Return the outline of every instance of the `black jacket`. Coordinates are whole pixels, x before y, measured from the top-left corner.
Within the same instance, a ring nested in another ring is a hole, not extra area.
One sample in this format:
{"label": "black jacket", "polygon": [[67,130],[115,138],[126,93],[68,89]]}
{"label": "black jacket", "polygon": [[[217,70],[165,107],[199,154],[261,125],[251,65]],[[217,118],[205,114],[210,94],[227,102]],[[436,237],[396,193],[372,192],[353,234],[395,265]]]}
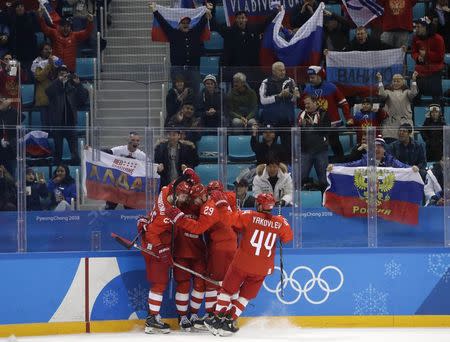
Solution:
{"label": "black jacket", "polygon": [[372,51],[383,50],[392,48],[392,47],[380,41],[369,36],[368,36],[366,41],[362,44],[361,44],[357,41],[355,37],[345,49],[345,51]]}
{"label": "black jacket", "polygon": [[426,118],[423,124],[423,129],[421,132],[422,137],[426,144],[426,158],[428,162],[436,162],[440,160],[442,156],[443,152],[443,127],[447,124],[443,118],[435,122],[430,118]]}
{"label": "black jacket", "polygon": [[21,62],[26,64],[31,63],[38,53],[35,33],[37,28],[37,23],[32,13],[26,13],[22,16],[18,16],[14,13],[10,18],[9,23],[11,32],[9,37],[11,51],[17,58]]}
{"label": "black jacket", "polygon": [[0,180],[0,211],[11,211],[16,209],[17,205],[17,189],[15,185],[14,180],[7,177],[1,177]]}
{"label": "black jacket", "polygon": [[41,203],[41,198],[45,198],[48,196],[48,192],[47,187],[45,183],[31,182],[26,181],[26,185],[27,187],[31,187],[31,195],[26,195],[27,210],[31,210],[38,211],[43,209]]}
{"label": "black jacket", "polygon": [[301,151],[304,153],[309,153],[311,154],[320,152],[327,151],[329,143],[328,140],[329,129],[325,129],[331,127],[331,122],[328,113],[322,109],[318,109],[319,114],[320,112],[320,117],[317,123],[313,123],[311,124],[304,120],[303,119],[301,127],[303,130],[301,137]]}
{"label": "black jacket", "polygon": [[289,156],[286,156],[286,150],[281,144],[274,142],[269,146],[263,142],[260,142],[257,136],[252,136],[250,142],[252,150],[255,152],[257,163],[257,165],[263,164],[267,164],[268,161],[271,156],[276,156],[282,163],[290,164]]}
{"label": "black jacket", "polygon": [[[178,92],[175,88],[171,88],[168,92],[166,98],[166,122],[181,109],[183,102],[178,100],[178,96],[179,94]],[[191,88],[185,88],[188,89],[188,94],[186,97],[184,101],[194,101],[194,97],[193,92]]]}
{"label": "black jacket", "polygon": [[[198,116],[201,117],[202,126],[207,127],[220,127],[221,119],[221,101],[223,97],[222,93],[217,89],[211,94],[206,91],[206,89],[203,89],[197,101],[197,106]],[[216,111],[215,115],[209,116],[205,114],[210,108],[214,108]]]}

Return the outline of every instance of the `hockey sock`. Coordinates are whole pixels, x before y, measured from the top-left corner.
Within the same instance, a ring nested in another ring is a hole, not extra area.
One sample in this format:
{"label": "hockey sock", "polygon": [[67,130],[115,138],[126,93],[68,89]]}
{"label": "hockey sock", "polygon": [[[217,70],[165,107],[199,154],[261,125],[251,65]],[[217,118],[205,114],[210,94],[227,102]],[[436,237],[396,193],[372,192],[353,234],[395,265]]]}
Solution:
{"label": "hockey sock", "polygon": [[229,305],[227,310],[228,312],[231,311],[232,307],[237,301],[239,297],[239,292],[237,292],[232,295],[231,296],[231,301]]}
{"label": "hockey sock", "polygon": [[177,311],[180,316],[184,316],[187,315],[188,310],[189,298],[189,293],[184,293],[176,292],[175,299]]}
{"label": "hockey sock", "polygon": [[236,320],[242,313],[245,309],[248,303],[248,301],[247,299],[243,297],[239,297],[235,302],[233,306],[233,308],[231,312],[233,320]]}
{"label": "hockey sock", "polygon": [[202,302],[205,294],[204,292],[200,292],[194,289],[193,289],[191,293],[190,304],[190,310],[191,314],[197,314],[201,305]]}
{"label": "hockey sock", "polygon": [[150,314],[154,315],[158,315],[160,311],[161,306],[163,299],[163,295],[159,293],[155,293],[150,290],[149,293],[148,298],[149,310]]}
{"label": "hockey sock", "polygon": [[214,305],[216,304],[217,298],[217,291],[215,290],[207,290],[205,294],[205,311],[209,313],[214,311]]}
{"label": "hockey sock", "polygon": [[229,294],[220,292],[222,293],[219,293],[215,310],[215,314],[217,315],[220,313],[225,314],[226,310],[227,311],[230,304],[231,297]]}

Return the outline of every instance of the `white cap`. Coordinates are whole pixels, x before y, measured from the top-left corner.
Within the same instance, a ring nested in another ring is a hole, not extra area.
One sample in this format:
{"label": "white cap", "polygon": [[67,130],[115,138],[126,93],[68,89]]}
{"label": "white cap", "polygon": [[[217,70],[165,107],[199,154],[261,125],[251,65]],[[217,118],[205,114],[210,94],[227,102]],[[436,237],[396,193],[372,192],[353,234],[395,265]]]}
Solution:
{"label": "white cap", "polygon": [[207,80],[211,80],[215,82],[217,85],[216,77],[214,75],[210,74],[208,74],[208,76],[207,74],[203,80],[203,83],[207,81]]}

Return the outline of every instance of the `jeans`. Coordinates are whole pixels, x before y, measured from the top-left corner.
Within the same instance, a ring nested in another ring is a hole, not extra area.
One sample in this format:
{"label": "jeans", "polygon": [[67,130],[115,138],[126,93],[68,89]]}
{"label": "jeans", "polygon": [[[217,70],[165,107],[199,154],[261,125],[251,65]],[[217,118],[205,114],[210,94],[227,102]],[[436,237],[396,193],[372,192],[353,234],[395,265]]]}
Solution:
{"label": "jeans", "polygon": [[315,153],[309,153],[301,152],[301,171],[302,181],[309,177],[309,173],[314,165],[318,178],[319,182],[322,186],[327,184],[326,173],[326,169],[328,165],[328,150],[324,151],[320,151]]}

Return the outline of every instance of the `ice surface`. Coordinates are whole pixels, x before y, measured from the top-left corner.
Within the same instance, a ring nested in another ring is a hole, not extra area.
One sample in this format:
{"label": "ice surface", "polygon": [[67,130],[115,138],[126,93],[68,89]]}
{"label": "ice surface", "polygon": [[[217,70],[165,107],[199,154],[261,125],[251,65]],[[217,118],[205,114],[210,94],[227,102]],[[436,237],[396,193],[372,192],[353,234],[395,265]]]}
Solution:
{"label": "ice surface", "polygon": [[358,328],[348,329],[316,329],[295,327],[287,321],[279,321],[275,324],[268,319],[262,318],[253,321],[241,328],[239,332],[231,337],[215,337],[208,333],[185,333],[176,331],[166,335],[148,335],[139,330],[125,333],[66,335],[27,337],[12,337],[0,340],[6,342],[121,342],[125,341],[140,342],[156,341],[161,342],[198,342],[216,340],[239,342],[250,341],[286,341],[309,342],[422,342],[450,342],[450,328],[416,328],[412,329],[398,328],[393,329],[381,328],[362,329]]}

